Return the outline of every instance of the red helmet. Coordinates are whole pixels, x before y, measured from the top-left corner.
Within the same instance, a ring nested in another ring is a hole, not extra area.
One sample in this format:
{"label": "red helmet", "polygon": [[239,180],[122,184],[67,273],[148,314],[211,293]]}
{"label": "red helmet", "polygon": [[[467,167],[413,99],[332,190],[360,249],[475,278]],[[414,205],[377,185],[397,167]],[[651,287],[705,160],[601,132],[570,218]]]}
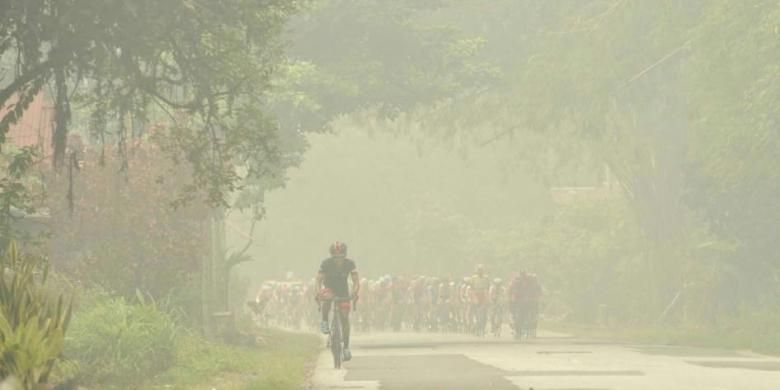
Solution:
{"label": "red helmet", "polygon": [[347,246],[345,243],[339,242],[337,241],[331,245],[329,249],[331,256],[346,256],[347,254]]}

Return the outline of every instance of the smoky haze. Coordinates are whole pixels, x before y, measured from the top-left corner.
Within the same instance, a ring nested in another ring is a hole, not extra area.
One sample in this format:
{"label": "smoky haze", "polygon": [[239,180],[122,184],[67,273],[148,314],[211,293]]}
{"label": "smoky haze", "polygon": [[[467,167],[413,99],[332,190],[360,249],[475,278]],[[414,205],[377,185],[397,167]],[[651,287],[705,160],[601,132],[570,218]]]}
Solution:
{"label": "smoky haze", "polygon": [[776,389],[780,384],[780,82],[779,4],[760,0],[520,0],[334,0],[74,2],[10,0],[0,11],[0,240],[5,251],[0,291],[0,388],[215,389],[379,388],[386,389],[650,389]]}
{"label": "smoky haze", "polygon": [[[359,260],[364,275],[376,277],[392,273],[461,274],[470,272],[476,262],[492,260],[506,272],[511,265],[505,249],[497,248],[492,241],[500,236],[517,235],[540,220],[543,215],[539,210],[551,204],[545,188],[528,173],[511,168],[511,164],[494,155],[496,149],[465,151],[461,153],[425,141],[388,133],[392,121],[373,125],[372,134],[365,133],[366,125],[342,120],[333,124],[339,133],[309,136],[309,148],[300,167],[291,170],[285,187],[268,193],[266,198],[267,214],[262,226],[257,229],[258,245],[251,251],[259,259],[286,259],[265,265],[261,262],[247,264],[246,269],[269,278],[289,270],[305,278],[314,277],[318,264],[312,265],[313,259],[327,258],[327,248],[335,239],[350,243],[350,253]],[[312,245],[295,245],[301,240]],[[474,236],[474,231],[484,231],[482,235]]]}

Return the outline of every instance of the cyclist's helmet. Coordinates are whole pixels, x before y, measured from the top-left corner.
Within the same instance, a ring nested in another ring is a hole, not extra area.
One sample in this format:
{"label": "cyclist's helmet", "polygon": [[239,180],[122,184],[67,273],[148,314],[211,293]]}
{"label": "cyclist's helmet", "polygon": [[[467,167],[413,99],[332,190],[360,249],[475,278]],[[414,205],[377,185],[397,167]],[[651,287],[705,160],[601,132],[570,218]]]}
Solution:
{"label": "cyclist's helmet", "polygon": [[345,257],[347,254],[347,246],[345,243],[337,241],[331,245],[329,250],[331,255],[331,256],[338,257]]}
{"label": "cyclist's helmet", "polygon": [[530,271],[527,269],[524,268],[520,270],[519,277],[524,278],[528,278],[530,275]]}
{"label": "cyclist's helmet", "polygon": [[497,285],[502,283],[503,282],[501,278],[495,278],[493,281],[494,284],[498,284]]}
{"label": "cyclist's helmet", "polygon": [[475,271],[480,274],[483,273],[484,273],[485,268],[483,264],[477,264],[475,268]]}

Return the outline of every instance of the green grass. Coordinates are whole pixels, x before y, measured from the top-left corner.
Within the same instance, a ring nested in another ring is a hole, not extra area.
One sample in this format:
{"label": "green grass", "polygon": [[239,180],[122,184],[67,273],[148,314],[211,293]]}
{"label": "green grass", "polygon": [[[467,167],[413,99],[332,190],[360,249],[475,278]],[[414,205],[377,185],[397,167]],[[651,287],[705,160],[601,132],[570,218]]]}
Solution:
{"label": "green grass", "polygon": [[199,336],[189,335],[182,337],[176,352],[176,362],[173,367],[156,377],[145,389],[207,389],[216,388],[230,390],[299,389],[303,386],[309,368],[320,348],[320,341],[315,335],[292,333],[275,330],[263,330],[260,334],[266,343],[260,347],[239,347],[206,341]]}

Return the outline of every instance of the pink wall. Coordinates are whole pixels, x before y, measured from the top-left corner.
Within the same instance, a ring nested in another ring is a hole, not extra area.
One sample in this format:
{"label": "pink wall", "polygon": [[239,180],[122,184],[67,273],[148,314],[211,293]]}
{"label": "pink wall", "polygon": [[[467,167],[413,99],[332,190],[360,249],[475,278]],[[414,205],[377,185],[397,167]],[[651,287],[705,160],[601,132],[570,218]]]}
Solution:
{"label": "pink wall", "polygon": [[[38,145],[42,147],[43,153],[43,158],[47,158],[51,156],[51,136],[54,113],[54,107],[45,94],[41,91],[32,102],[23,115],[20,121],[10,127],[6,142],[19,146],[27,146]],[[3,114],[6,110],[0,110]]]}

